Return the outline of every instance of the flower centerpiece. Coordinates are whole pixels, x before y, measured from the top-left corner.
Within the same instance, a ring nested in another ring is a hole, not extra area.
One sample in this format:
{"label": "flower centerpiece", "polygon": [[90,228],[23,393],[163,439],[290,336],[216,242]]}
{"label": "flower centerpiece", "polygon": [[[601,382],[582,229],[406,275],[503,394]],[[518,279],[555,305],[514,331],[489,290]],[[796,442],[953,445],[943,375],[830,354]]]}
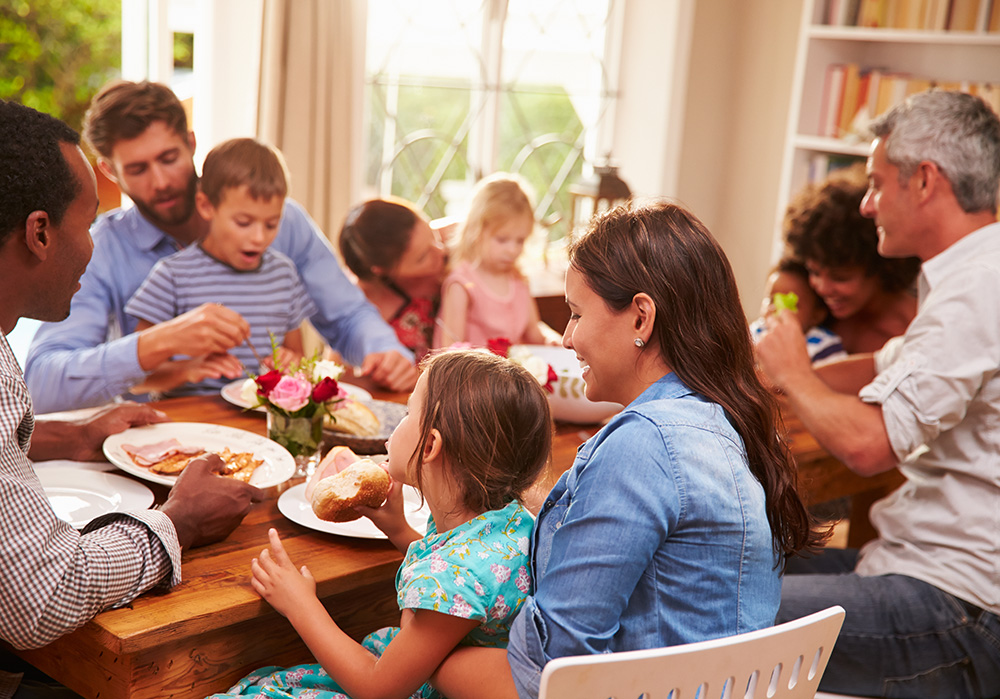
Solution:
{"label": "flower centerpiece", "polygon": [[[242,386],[242,397],[253,408],[262,406],[266,408],[268,437],[286,448],[296,461],[296,477],[311,475],[319,459],[323,435],[324,417],[331,413],[331,407],[348,395],[337,383],[344,370],[337,362],[320,359],[317,351],[313,356],[250,378]],[[273,366],[279,367],[277,347],[275,345]]]}

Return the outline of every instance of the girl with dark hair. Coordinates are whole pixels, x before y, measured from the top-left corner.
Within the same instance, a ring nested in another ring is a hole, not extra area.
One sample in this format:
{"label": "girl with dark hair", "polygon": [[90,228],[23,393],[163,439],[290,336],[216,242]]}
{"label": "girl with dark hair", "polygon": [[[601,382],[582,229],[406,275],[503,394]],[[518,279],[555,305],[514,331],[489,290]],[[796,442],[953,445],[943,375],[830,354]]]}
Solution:
{"label": "girl with dark hair", "polygon": [[419,361],[431,346],[440,301],[441,287],[446,271],[446,252],[437,232],[432,229],[423,215],[406,202],[377,199],[362,203],[349,212],[339,236],[339,248],[346,265],[358,277],[358,284],[370,302],[378,308],[382,316],[394,329],[400,342],[413,351]]}
{"label": "girl with dark hair", "polygon": [[[595,221],[587,234],[571,246],[565,293],[572,314],[562,341],[581,361],[588,399],[623,403],[626,407],[580,448],[572,468],[557,483],[541,508],[533,535],[532,564],[537,588],[514,622],[507,654],[510,676],[498,652],[458,649],[431,680],[447,697],[536,696],[543,666],[555,657],[670,646],[738,634],[772,625],[779,602],[783,561],[791,554],[823,543],[796,491],[794,466],[779,436],[777,402],[757,378],[752,345],[731,268],[721,248],[695,216],[670,203],[614,209]],[[469,684],[470,666],[480,667],[481,682]]]}

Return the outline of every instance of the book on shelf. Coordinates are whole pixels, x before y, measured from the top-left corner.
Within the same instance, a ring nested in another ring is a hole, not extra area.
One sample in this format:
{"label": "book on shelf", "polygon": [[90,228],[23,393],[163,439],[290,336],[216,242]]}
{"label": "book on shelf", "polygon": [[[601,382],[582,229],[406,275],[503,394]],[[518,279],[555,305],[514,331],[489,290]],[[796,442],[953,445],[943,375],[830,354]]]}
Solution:
{"label": "book on shelf", "polygon": [[858,11],[860,0],[827,0],[826,11],[825,18],[826,24],[834,26],[855,26],[857,22]]}
{"label": "book on shelf", "polygon": [[980,0],[951,0],[951,3],[947,27],[949,31],[975,31],[978,23],[980,8]]}
{"label": "book on shelf", "polygon": [[858,12],[856,26],[872,28],[887,27],[888,0],[861,0]]}
{"label": "book on shelf", "polygon": [[892,27],[901,29],[914,30],[918,30],[922,28],[923,17],[925,0],[897,0],[893,20]]}
{"label": "book on shelf", "polygon": [[940,30],[945,30],[947,27],[949,4],[950,0],[926,0],[924,7],[923,29],[935,31]]}
{"label": "book on shelf", "polygon": [[852,26],[870,28],[886,28],[925,31],[959,31],[968,32],[979,31],[1000,32],[1000,0],[826,0],[824,19],[826,24],[834,26]]}
{"label": "book on shelf", "polygon": [[839,64],[832,64],[827,68],[821,102],[820,113],[819,135],[834,138],[838,137],[838,129],[843,93],[844,80],[847,66]]}
{"label": "book on shelf", "polygon": [[861,71],[857,64],[851,63],[846,65],[841,102],[841,109],[837,124],[836,137],[844,137],[848,132],[857,112],[861,88]]}

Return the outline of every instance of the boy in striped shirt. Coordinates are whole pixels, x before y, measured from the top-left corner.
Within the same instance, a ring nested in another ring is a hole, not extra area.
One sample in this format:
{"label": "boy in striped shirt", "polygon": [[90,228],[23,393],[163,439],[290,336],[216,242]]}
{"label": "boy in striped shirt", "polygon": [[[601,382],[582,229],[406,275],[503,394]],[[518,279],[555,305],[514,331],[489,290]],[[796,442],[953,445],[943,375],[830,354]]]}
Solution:
{"label": "boy in striped shirt", "polygon": [[218,393],[226,383],[258,368],[254,352],[269,356],[272,336],[280,342],[279,362],[283,365],[302,356],[301,322],[317,311],[289,257],[269,248],[277,235],[288,188],[287,170],[280,152],[253,139],[243,138],[227,141],[213,149],[206,158],[196,202],[199,214],[209,222],[209,232],[201,241],[159,261],[125,307],[127,313],[139,319],[138,331],[176,317],[205,303],[219,303],[239,313],[250,327],[247,342],[223,353],[177,358],[152,372],[136,391],[154,392],[171,385],[165,396]]}

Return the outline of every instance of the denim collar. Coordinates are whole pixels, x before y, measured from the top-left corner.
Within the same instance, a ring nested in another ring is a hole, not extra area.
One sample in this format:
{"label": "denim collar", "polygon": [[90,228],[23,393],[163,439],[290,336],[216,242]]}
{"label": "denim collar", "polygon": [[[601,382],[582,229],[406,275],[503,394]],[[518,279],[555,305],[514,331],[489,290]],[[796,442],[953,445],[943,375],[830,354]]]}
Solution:
{"label": "denim collar", "polygon": [[625,409],[643,404],[655,400],[679,398],[693,393],[677,376],[672,370],[667,373],[649,386],[630,404]]}

